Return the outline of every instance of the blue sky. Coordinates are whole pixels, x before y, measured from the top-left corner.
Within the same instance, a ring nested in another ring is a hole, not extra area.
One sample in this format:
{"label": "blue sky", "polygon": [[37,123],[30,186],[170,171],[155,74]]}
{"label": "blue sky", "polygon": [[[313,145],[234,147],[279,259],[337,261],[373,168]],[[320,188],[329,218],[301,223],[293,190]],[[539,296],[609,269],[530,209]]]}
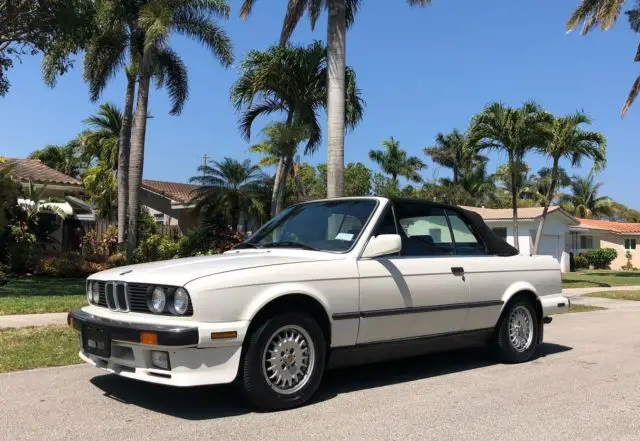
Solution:
{"label": "blue sky", "polygon": [[[563,114],[582,109],[593,117],[593,129],[603,132],[608,138],[608,168],[598,177],[604,184],[602,193],[631,206],[640,208],[640,196],[634,180],[640,153],[636,140],[640,131],[640,103],[633,107],[625,119],[621,121],[619,111],[638,70],[633,60],[638,41],[623,17],[612,31],[582,37],[576,32],[566,35],[563,24],[579,0],[493,0],[489,1],[435,0],[429,9],[409,8],[404,0],[366,0],[347,41],[347,63],[355,68],[367,106],[364,121],[346,137],[346,161],[361,161],[371,166],[366,153],[393,135],[409,153],[423,157],[422,148],[431,145],[437,132],[466,127],[472,115],[482,109],[487,102],[498,100],[514,106],[533,98],[554,113]],[[228,92],[238,73],[237,64],[250,49],[265,49],[277,40],[287,0],[260,0],[250,20],[243,22],[237,16],[240,0],[230,0],[235,14],[224,26],[233,40],[237,63],[226,71],[197,44],[176,36],[171,45],[182,55],[189,68],[191,97],[181,117],[168,116],[169,105],[165,92],[153,90],[149,108],[154,117],[148,125],[144,175],[151,179],[185,181],[194,174],[205,153],[213,158],[246,158],[249,144],[240,137],[237,128],[238,117],[229,101]],[[49,89],[41,82],[39,58],[27,57],[9,72],[12,89],[0,102],[0,155],[23,157],[47,144],[64,144],[82,130],[82,120],[97,109],[99,103],[91,103],[79,67],[62,77],[55,89]],[[307,21],[303,21],[293,38],[295,42],[306,43],[326,37],[324,20],[313,34]],[[124,78],[117,76],[100,99],[121,105],[124,93]],[[430,163],[424,178],[447,176],[447,172]],[[317,163],[326,161],[325,147],[304,161]],[[527,159],[534,170],[544,165],[546,161],[532,153]],[[505,158],[492,155],[491,171]],[[587,174],[590,164],[572,173]],[[254,137],[265,121],[259,121]]]}

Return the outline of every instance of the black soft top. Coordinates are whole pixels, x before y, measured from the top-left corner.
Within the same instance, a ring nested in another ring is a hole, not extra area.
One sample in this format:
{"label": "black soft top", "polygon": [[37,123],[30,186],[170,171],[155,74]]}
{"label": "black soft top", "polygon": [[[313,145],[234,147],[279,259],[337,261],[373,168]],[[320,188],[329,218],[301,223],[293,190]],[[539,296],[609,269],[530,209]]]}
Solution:
{"label": "black soft top", "polygon": [[390,198],[391,202],[394,204],[400,203],[405,204],[421,204],[438,207],[454,211],[466,219],[473,229],[480,237],[486,247],[489,254],[500,256],[513,256],[519,254],[518,250],[509,244],[503,239],[495,234],[487,225],[479,214],[469,210],[466,210],[460,207],[439,203],[413,199]]}

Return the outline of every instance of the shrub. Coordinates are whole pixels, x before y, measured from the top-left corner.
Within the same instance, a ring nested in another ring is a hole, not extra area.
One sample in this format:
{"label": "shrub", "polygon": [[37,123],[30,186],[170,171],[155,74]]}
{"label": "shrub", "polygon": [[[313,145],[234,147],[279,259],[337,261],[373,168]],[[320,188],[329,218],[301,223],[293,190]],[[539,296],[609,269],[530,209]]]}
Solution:
{"label": "shrub", "polygon": [[574,258],[574,261],[575,269],[579,269],[588,268],[589,266],[589,262],[585,256],[581,254]]}
{"label": "shrub", "polygon": [[85,259],[96,262],[101,262],[106,261],[109,257],[117,252],[118,244],[118,231],[116,226],[109,226],[100,236],[96,231],[88,231],[83,237],[81,247],[82,255]]}
{"label": "shrub", "polygon": [[206,228],[191,231],[181,238],[179,253],[181,257],[188,257],[192,256],[218,254],[229,250],[240,243],[244,240],[244,235],[235,231],[231,228],[211,227],[204,227]]}
{"label": "shrub", "polygon": [[11,241],[8,251],[8,262],[12,272],[17,274],[32,273],[37,267],[41,252],[41,248],[38,243],[38,237],[31,231],[26,222],[19,222],[11,227],[10,232]]}
{"label": "shrub", "polygon": [[139,243],[138,247],[134,250],[134,259],[136,263],[144,262],[148,262],[172,259],[178,254],[179,248],[179,242],[168,237],[156,234],[154,234]]}
{"label": "shrub", "polygon": [[0,286],[3,286],[7,284],[8,282],[8,276],[5,271],[4,272],[2,268],[0,268]]}
{"label": "shrub", "polygon": [[126,254],[121,252],[118,252],[108,257],[107,262],[108,266],[111,267],[116,267],[125,265],[127,260],[126,258]]}
{"label": "shrub", "polygon": [[84,278],[94,273],[109,269],[108,263],[102,263],[87,261],[79,253],[63,253],[61,254],[48,256],[42,259],[40,263],[39,274],[52,277],[67,278]]}
{"label": "shrub", "polygon": [[625,255],[626,261],[625,265],[624,265],[620,268],[624,271],[629,271],[634,270],[633,261],[632,263],[633,257],[629,250],[627,250]]}
{"label": "shrub", "polygon": [[590,265],[597,269],[608,269],[611,263],[617,256],[617,250],[610,248],[602,248],[598,249],[593,249],[586,252],[585,256],[587,260]]}

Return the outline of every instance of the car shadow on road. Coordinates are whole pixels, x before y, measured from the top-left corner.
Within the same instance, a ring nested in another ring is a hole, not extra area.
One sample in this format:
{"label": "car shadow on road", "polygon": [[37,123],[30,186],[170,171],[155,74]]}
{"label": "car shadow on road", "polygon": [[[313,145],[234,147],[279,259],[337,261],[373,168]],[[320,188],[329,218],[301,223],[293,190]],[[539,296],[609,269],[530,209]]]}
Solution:
{"label": "car shadow on road", "polygon": [[[185,388],[170,387],[136,381],[113,375],[98,375],[90,380],[92,384],[104,392],[105,396],[125,404],[137,406],[156,412],[188,420],[204,420],[241,415],[253,412],[245,403],[238,388],[232,385]],[[328,371],[318,391],[310,404],[317,403],[332,399],[341,394],[414,381],[482,368],[497,364],[484,349],[478,348],[423,356],[363,366]],[[556,344],[544,343],[537,350],[536,359],[571,350],[572,348]]]}

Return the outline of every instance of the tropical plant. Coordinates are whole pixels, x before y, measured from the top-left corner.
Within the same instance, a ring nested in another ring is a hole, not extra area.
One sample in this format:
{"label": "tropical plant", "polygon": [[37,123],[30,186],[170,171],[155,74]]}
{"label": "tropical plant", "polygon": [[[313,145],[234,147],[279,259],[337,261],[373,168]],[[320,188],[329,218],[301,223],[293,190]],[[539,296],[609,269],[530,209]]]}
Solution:
{"label": "tropical plant", "polygon": [[20,194],[20,187],[19,183],[15,181],[11,175],[11,171],[15,167],[4,158],[0,157],[0,262],[4,261],[6,257],[6,253],[8,245],[7,243],[9,236],[9,226],[16,216],[18,201]]}
{"label": "tropical plant", "polygon": [[[598,26],[604,31],[610,29],[616,22],[622,10],[625,0],[581,0],[579,4],[570,17],[566,26],[568,33],[582,23],[583,25],[581,32],[582,35],[586,35],[589,31]],[[633,84],[631,89],[621,111],[621,116],[624,117],[626,113],[635,100],[640,90],[640,76],[638,76]],[[631,29],[635,32],[640,32],[640,1],[636,0],[636,7],[626,12]],[[640,58],[636,53],[634,61],[639,62]]]}
{"label": "tropical plant", "polygon": [[119,143],[119,139],[122,128],[123,119],[123,115],[120,109],[115,105],[111,103],[103,103],[100,107],[97,113],[84,120],[85,124],[89,129],[80,136],[80,140],[82,148],[82,156],[88,162],[98,161],[103,167],[112,170],[118,170]]}
{"label": "tropical plant", "polygon": [[[64,43],[76,48],[82,47],[93,31],[94,1],[90,0],[0,0],[0,97],[8,92],[9,83],[5,73],[13,66],[13,60],[22,56],[48,52]],[[64,73],[72,64],[68,56],[59,59],[55,69],[60,74]]]}
{"label": "tropical plant", "polygon": [[508,166],[511,173],[511,205],[513,214],[514,242],[515,247],[519,249],[518,232],[518,190],[515,184],[518,171],[517,164],[523,163],[525,154],[534,148],[543,145],[547,135],[545,129],[550,119],[550,115],[542,110],[540,106],[533,102],[526,102],[520,108],[514,109],[507,106],[502,103],[496,102],[490,104],[479,114],[474,117],[472,121],[470,140],[471,145],[478,145],[479,149],[497,150],[505,152],[508,158]]}
{"label": "tropical plant", "polygon": [[564,168],[558,166],[555,189],[552,189],[552,169],[547,167],[542,167],[536,174],[527,176],[524,187],[520,192],[520,198],[533,201],[538,206],[544,206],[547,201],[553,203],[560,200],[563,194],[558,190],[570,186],[571,180]]}
{"label": "tropical plant", "polygon": [[42,149],[33,152],[27,157],[30,159],[37,159],[47,166],[67,175],[73,177],[78,177],[86,166],[86,162],[80,156],[80,144],[78,140],[72,140],[63,146],[53,145],[48,145]]}
{"label": "tropical plant", "polygon": [[598,193],[603,183],[595,181],[595,174],[592,169],[585,179],[578,176],[574,176],[570,186],[571,194],[564,195],[562,199],[563,207],[568,211],[579,217],[586,218],[596,218],[607,215],[611,210],[611,199],[606,196],[599,196]]}
{"label": "tropical plant", "polygon": [[553,118],[549,128],[549,136],[546,143],[541,146],[540,152],[552,160],[551,175],[541,220],[538,225],[534,245],[533,254],[538,254],[542,233],[550,205],[557,188],[560,176],[560,159],[570,159],[572,167],[579,167],[585,158],[591,159],[597,169],[603,167],[606,162],[606,139],[601,133],[582,130],[581,126],[591,124],[591,119],[581,111],[574,114],[563,117]]}
{"label": "tropical plant", "polygon": [[242,230],[247,215],[260,215],[265,211],[259,196],[264,177],[257,165],[253,165],[249,159],[242,162],[226,157],[223,162],[211,161],[209,165],[203,165],[198,168],[200,175],[192,177],[189,181],[201,185],[194,192],[193,200],[196,204],[196,210],[201,210],[207,218],[222,215],[234,229]]}
{"label": "tropical plant", "polygon": [[[345,124],[348,120],[348,104],[345,104],[345,96],[349,95],[346,65],[346,30],[355,20],[355,15],[361,4],[361,0],[289,0],[288,5],[281,32],[280,43],[285,44],[289,39],[305,12],[308,13],[313,30],[322,11],[328,9],[327,38],[328,51],[327,56],[327,112],[328,118],[327,133],[327,196],[331,198],[344,196],[344,148]],[[247,18],[257,0],[244,0],[240,12],[242,18]],[[406,0],[411,6],[425,6],[430,4],[431,0]]]}
{"label": "tropical plant", "polygon": [[[284,113],[286,121],[279,129],[298,127],[307,131],[305,138],[289,134],[281,137],[280,141],[287,141],[277,147],[279,157],[272,199],[272,215],[276,214],[283,208],[284,190],[296,151],[297,143],[307,138],[305,154],[312,154],[320,146],[322,135],[317,113],[327,105],[327,50],[320,41],[307,46],[274,46],[265,51],[251,51],[243,61],[241,76],[234,85],[231,92],[232,101],[238,110],[242,110],[240,125],[241,132],[248,140],[251,135],[251,127],[257,117],[274,113]],[[348,127],[353,128],[362,118],[364,104],[357,87],[355,72],[351,69],[346,67],[346,122]]]}
{"label": "tropical plant", "polygon": [[179,56],[168,44],[170,33],[175,32],[196,40],[209,49],[224,67],[231,66],[233,59],[229,37],[215,21],[213,17],[228,18],[230,9],[227,0],[204,1],[194,0],[167,1],[163,0],[150,0],[141,7],[137,19],[137,27],[144,35],[142,54],[137,65],[138,86],[137,103],[131,135],[129,166],[129,223],[127,247],[128,256],[131,260],[137,241],[137,229],[139,209],[139,195],[142,178],[146,127],[148,114],[148,104],[151,78],[155,77],[158,85],[166,85],[173,104],[172,113],[180,113],[188,97],[188,83],[186,66]]}
{"label": "tropical plant", "polygon": [[369,153],[369,158],[378,164],[381,168],[383,172],[390,175],[395,187],[398,185],[398,176],[401,176],[412,182],[418,183],[422,182],[422,178],[418,172],[426,168],[426,165],[418,158],[414,156],[408,156],[406,151],[401,149],[399,141],[392,137],[382,142],[383,150],[371,150]]}
{"label": "tropical plant", "polygon": [[486,159],[486,158],[478,154],[475,148],[469,144],[465,135],[455,128],[450,134],[437,133],[435,145],[424,149],[424,153],[429,156],[435,163],[452,170],[453,178],[453,183],[458,183],[460,176],[472,170],[474,166]]}
{"label": "tropical plant", "polygon": [[117,199],[118,185],[113,173],[112,169],[105,164],[101,163],[87,170],[82,179],[85,192],[90,202],[94,205],[97,216],[112,221],[117,215]]}
{"label": "tropical plant", "polygon": [[610,269],[610,265],[617,257],[617,251],[612,248],[600,248],[596,249],[590,249],[585,253],[585,257],[589,264],[593,266],[596,269]]}

